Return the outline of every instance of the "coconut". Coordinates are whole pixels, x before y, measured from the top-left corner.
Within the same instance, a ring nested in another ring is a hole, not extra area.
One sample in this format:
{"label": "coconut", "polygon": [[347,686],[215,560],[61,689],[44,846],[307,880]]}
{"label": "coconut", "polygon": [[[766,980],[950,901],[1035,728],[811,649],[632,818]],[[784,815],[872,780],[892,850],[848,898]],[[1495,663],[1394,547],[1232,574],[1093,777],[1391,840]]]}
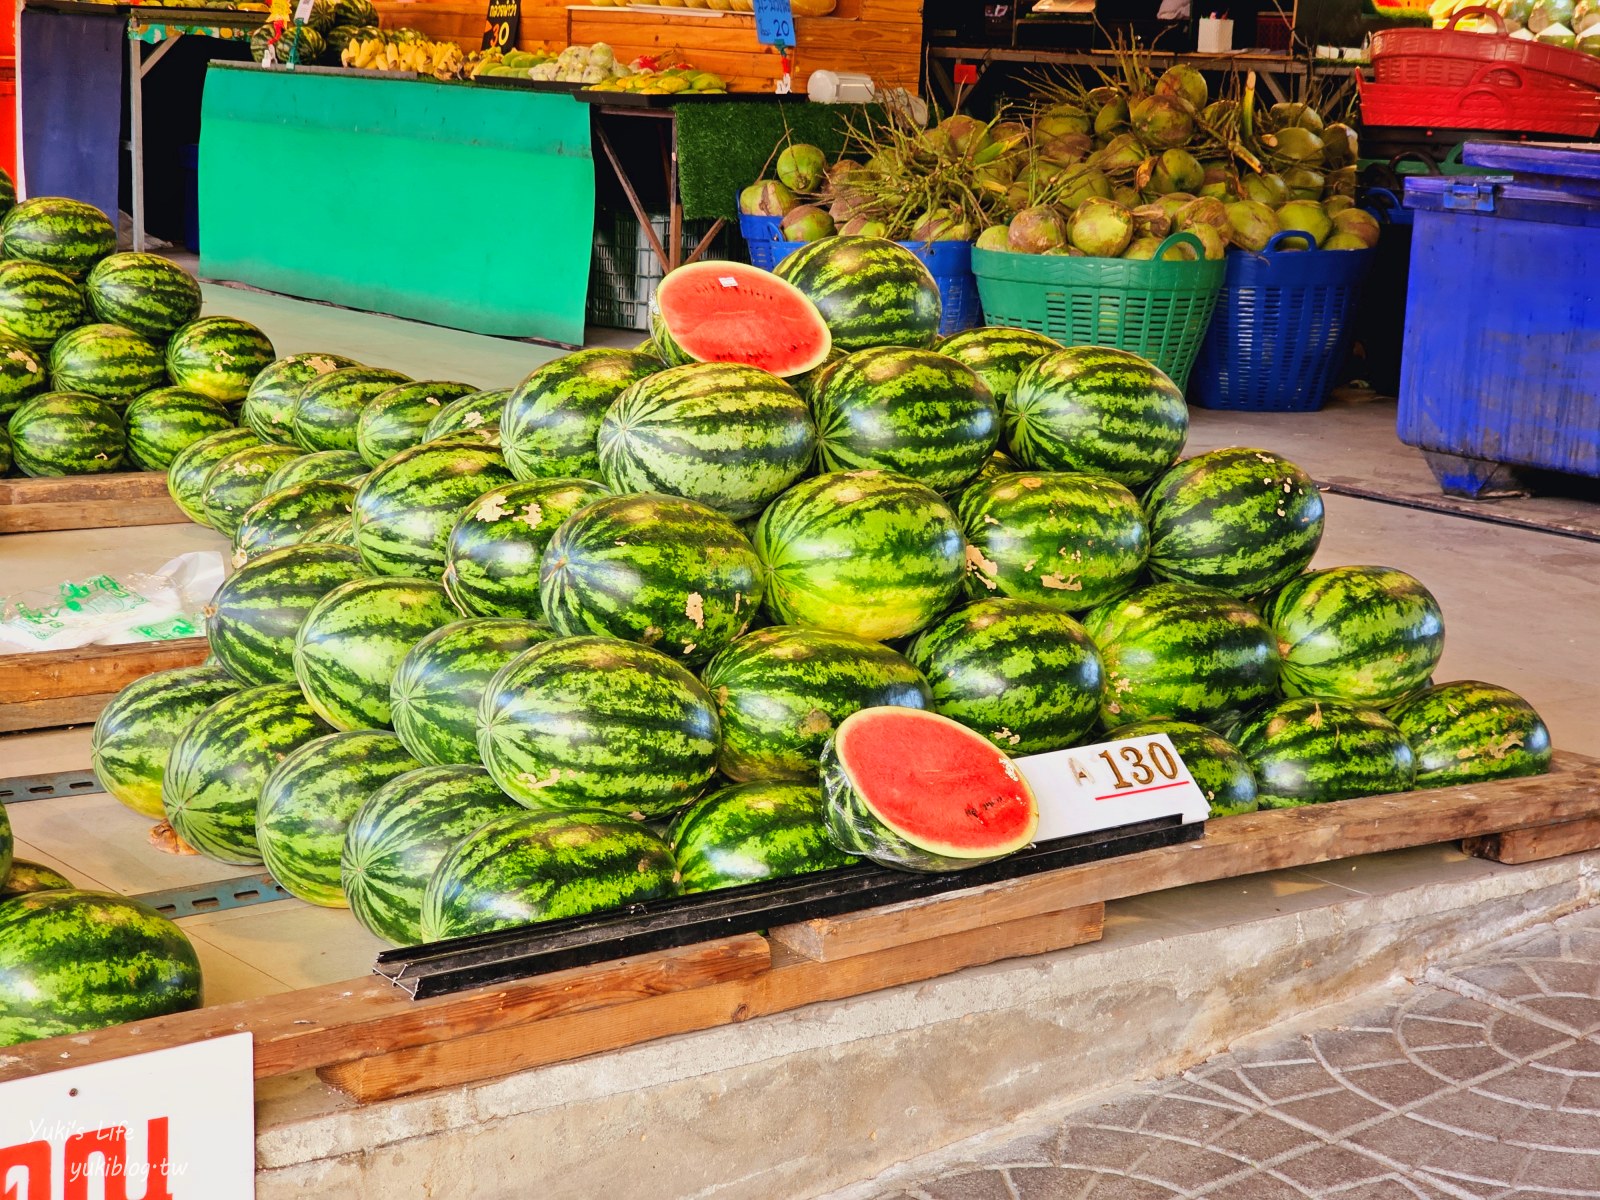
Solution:
{"label": "coconut", "polygon": [[1164,151],[1155,159],[1148,186],[1159,195],[1174,192],[1197,192],[1206,181],[1206,169],[1189,151],[1179,148],[1173,148]]}
{"label": "coconut", "polygon": [[1177,65],[1168,69],[1156,82],[1155,90],[1156,94],[1175,94],[1185,99],[1194,111],[1199,112],[1207,107],[1209,92],[1206,80],[1199,70],[1187,65]]}
{"label": "coconut", "polygon": [[1227,248],[1227,242],[1223,234],[1208,224],[1200,224],[1186,230],[1200,240],[1204,248],[1204,259],[1216,261],[1224,258]]}
{"label": "coconut", "polygon": [[1274,173],[1245,175],[1241,182],[1241,190],[1243,198],[1253,200],[1275,208],[1280,206],[1291,198],[1289,187],[1282,177]]}
{"label": "coconut", "polygon": [[783,219],[779,227],[784,240],[791,242],[809,242],[833,235],[836,231],[835,223],[826,211],[816,205],[802,205],[792,209]]}
{"label": "coconut", "polygon": [[1007,158],[999,158],[975,167],[972,173],[973,181],[980,186],[995,192],[1004,192],[1017,176],[1014,160]]}
{"label": "coconut", "polygon": [[1336,232],[1330,236],[1321,248],[1330,251],[1353,250],[1364,250],[1370,248],[1362,238],[1352,233]]}
{"label": "coconut", "polygon": [[1113,200],[1097,197],[1089,197],[1074,210],[1068,228],[1069,239],[1072,245],[1092,257],[1117,257],[1127,247],[1133,236],[1134,220],[1129,209]]}
{"label": "coconut", "polygon": [[1000,251],[1010,251],[1011,247],[1009,243],[1009,230],[1007,226],[1000,225],[986,228],[978,236],[975,243],[976,248],[985,250]]}
{"label": "coconut", "polygon": [[1281,228],[1274,210],[1261,202],[1250,200],[1239,200],[1225,206],[1229,224],[1226,235],[1233,244],[1250,251],[1261,251]]}
{"label": "coconut", "polygon": [[841,224],[861,214],[870,207],[870,201],[865,195],[852,189],[841,189],[835,193],[827,211],[836,224]]}
{"label": "coconut", "polygon": [[1040,139],[1038,143],[1039,155],[1047,161],[1059,165],[1073,165],[1081,161],[1089,155],[1093,148],[1093,142],[1089,135],[1080,133],[1070,133]]}
{"label": "coconut", "polygon": [[1113,187],[1108,177],[1102,170],[1091,167],[1083,167],[1073,172],[1059,199],[1060,205],[1067,209],[1074,209],[1085,199],[1091,197],[1111,198],[1113,191]]}
{"label": "coconut", "polygon": [[1112,198],[1125,207],[1130,209],[1141,205],[1146,200],[1136,188],[1124,185],[1114,189]]}
{"label": "coconut", "polygon": [[1130,116],[1127,100],[1119,94],[1099,107],[1096,113],[1093,127],[1096,135],[1108,138],[1118,132],[1124,130],[1128,127]]}
{"label": "coconut", "polygon": [[1074,247],[1068,245],[1062,246],[1054,247],[1044,252],[1046,256],[1085,257],[1084,253]]}
{"label": "coconut", "polygon": [[1327,173],[1324,178],[1323,194],[1350,198],[1354,198],[1359,181],[1356,166],[1350,165]]}
{"label": "coconut", "polygon": [[782,183],[774,180],[762,180],[744,189],[740,195],[740,211],[746,215],[759,216],[783,216],[796,206],[797,199],[793,192]]}
{"label": "coconut", "polygon": [[876,151],[867,161],[865,169],[876,175],[883,177],[892,177],[901,174],[904,169],[904,163],[898,152],[891,148],[884,148]]}
{"label": "coconut", "polygon": [[1136,236],[1128,245],[1121,255],[1122,258],[1132,260],[1147,260],[1154,259],[1162,243],[1162,238],[1155,236]]}
{"label": "coconut", "polygon": [[1143,236],[1162,238],[1171,232],[1174,223],[1171,215],[1158,204],[1146,204],[1132,210],[1136,238]]}
{"label": "coconut", "polygon": [[1266,135],[1260,140],[1275,164],[1295,166],[1321,163],[1324,151],[1324,142],[1316,133],[1299,126],[1287,126],[1272,134]]}
{"label": "coconut", "polygon": [[1087,113],[1073,105],[1057,105],[1043,112],[1035,122],[1034,131],[1036,137],[1046,139],[1071,134],[1090,134],[1093,122]]}
{"label": "coconut", "polygon": [[1217,100],[1204,107],[1199,116],[1199,122],[1204,128],[1214,131],[1227,129],[1237,121],[1239,106],[1237,101],[1229,100]]}
{"label": "coconut", "polygon": [[1326,187],[1326,179],[1321,172],[1303,167],[1296,167],[1284,171],[1282,177],[1289,190],[1291,199],[1319,199]]}
{"label": "coconut", "polygon": [[1048,205],[1037,205],[1020,211],[1010,222],[1008,240],[1010,249],[1017,252],[1037,254],[1065,245],[1068,239],[1068,226],[1058,210]]}
{"label": "coconut", "polygon": [[1269,111],[1269,124],[1279,129],[1297,127],[1320,135],[1324,128],[1324,122],[1318,111],[1309,105],[1297,102],[1280,102],[1273,105]]}
{"label": "coconut", "polygon": [[947,118],[940,125],[952,150],[959,156],[974,156],[988,147],[992,141],[986,123],[964,114],[958,114]]}
{"label": "coconut", "polygon": [[1381,226],[1377,218],[1365,210],[1353,207],[1348,207],[1332,214],[1332,224],[1335,235],[1340,234],[1352,235],[1361,239],[1366,246],[1371,247],[1378,243],[1381,233]]}
{"label": "coconut", "polygon": [[1145,149],[1134,135],[1126,133],[1117,135],[1090,160],[1094,165],[1107,172],[1116,172],[1136,169],[1143,163],[1146,157]]}
{"label": "coconut", "polygon": [[1542,44],[1571,49],[1576,46],[1576,36],[1570,28],[1563,24],[1554,24],[1547,27],[1537,35],[1537,41]]}
{"label": "coconut", "polygon": [[920,242],[929,242],[941,240],[969,240],[971,231],[969,226],[946,208],[940,207],[923,212],[913,223],[909,240]]}
{"label": "coconut", "polygon": [[1196,198],[1192,194],[1181,192],[1171,192],[1157,198],[1154,203],[1176,222],[1177,215],[1185,206]]}
{"label": "coconut", "polygon": [[989,131],[992,145],[1002,146],[1008,152],[1024,145],[1028,142],[1030,135],[1028,127],[1020,122],[1012,121],[1001,121],[991,127]]}
{"label": "coconut", "polygon": [[1313,244],[1306,246],[1303,239],[1291,239],[1282,244],[1287,248],[1311,249],[1321,244],[1333,232],[1334,224],[1317,201],[1296,199],[1289,202],[1277,211],[1277,218],[1283,229],[1303,231],[1311,236]]}
{"label": "coconut", "polygon": [[1227,233],[1230,227],[1226,203],[1214,197],[1198,198],[1183,206],[1175,215],[1175,227],[1182,231],[1191,231],[1202,226],[1208,226],[1221,233]]}
{"label": "coconut", "polygon": [[1198,195],[1229,200],[1236,198],[1238,194],[1239,182],[1237,171],[1229,162],[1213,161],[1205,164],[1203,180]]}
{"label": "coconut", "polygon": [[779,179],[785,186],[798,193],[810,193],[815,191],[827,177],[828,165],[826,157],[819,148],[808,144],[794,144],[785,148],[779,155],[776,169]]}
{"label": "coconut", "polygon": [[887,237],[887,226],[883,221],[863,216],[858,216],[850,220],[840,227],[838,232],[847,235],[866,237]]}
{"label": "coconut", "polygon": [[1194,132],[1194,110],[1183,97],[1171,94],[1156,94],[1141,100],[1131,107],[1130,120],[1135,132],[1143,143],[1154,150],[1182,146],[1189,142]]}
{"label": "coconut", "polygon": [[1359,140],[1355,130],[1349,126],[1341,123],[1335,123],[1327,126],[1321,135],[1324,147],[1323,154],[1323,162],[1326,167],[1332,169],[1356,164],[1359,156]]}

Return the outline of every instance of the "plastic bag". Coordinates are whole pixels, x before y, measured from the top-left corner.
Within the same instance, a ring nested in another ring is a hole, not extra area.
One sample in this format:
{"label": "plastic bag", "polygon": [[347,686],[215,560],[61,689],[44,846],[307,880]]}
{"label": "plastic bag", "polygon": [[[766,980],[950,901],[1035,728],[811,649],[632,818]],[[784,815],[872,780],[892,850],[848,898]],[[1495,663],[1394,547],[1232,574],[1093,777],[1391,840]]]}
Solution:
{"label": "plastic bag", "polygon": [[133,574],[117,577],[105,573],[85,580],[63,582],[55,590],[39,589],[7,596],[0,604],[0,653],[67,649],[92,644],[109,644],[202,636],[205,628],[203,610],[224,578],[225,568],[221,554],[204,550],[181,555],[148,574]]}

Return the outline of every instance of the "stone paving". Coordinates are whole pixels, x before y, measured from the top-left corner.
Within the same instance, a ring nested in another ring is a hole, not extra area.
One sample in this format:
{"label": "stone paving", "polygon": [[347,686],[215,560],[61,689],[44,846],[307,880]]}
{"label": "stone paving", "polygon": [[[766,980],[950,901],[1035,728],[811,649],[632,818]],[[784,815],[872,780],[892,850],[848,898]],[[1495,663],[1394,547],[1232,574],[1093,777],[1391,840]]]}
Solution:
{"label": "stone paving", "polygon": [[1350,1200],[1539,1200],[1600,1196],[1600,909],[1592,909],[1428,971],[1424,978],[1336,1025],[1230,1052],[1170,1080],[1108,1097],[972,1141],[881,1177],[878,1190],[855,1191],[878,1200],[1285,1200],[1324,1196]]}

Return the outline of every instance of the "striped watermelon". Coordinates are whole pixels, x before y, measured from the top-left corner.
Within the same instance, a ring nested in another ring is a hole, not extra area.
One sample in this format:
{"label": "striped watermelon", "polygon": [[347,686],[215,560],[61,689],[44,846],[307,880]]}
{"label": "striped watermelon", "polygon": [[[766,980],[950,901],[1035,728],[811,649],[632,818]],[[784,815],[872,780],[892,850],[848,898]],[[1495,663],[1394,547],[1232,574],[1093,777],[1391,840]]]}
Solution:
{"label": "striped watermelon", "polygon": [[345,484],[354,488],[364,479],[370,468],[352,451],[332,450],[305,453],[280,467],[266,482],[267,494],[309,482],[324,482]]}
{"label": "striped watermelon", "polygon": [[833,345],[847,352],[881,346],[930,347],[938,333],[942,311],[937,281],[913,253],[886,239],[840,235],[808,243],[786,256],[773,270],[777,277],[790,283],[815,304],[831,334]]}
{"label": "striped watermelon", "polygon": [[1416,763],[1412,749],[1396,726],[1375,709],[1335,700],[1300,697],[1287,700],[1243,723],[1234,740],[1255,774],[1261,807],[1275,809],[1404,791],[1412,788]]}
{"label": "striped watermelon", "polygon": [[91,205],[70,198],[53,196],[31,198],[13,206],[0,221],[0,252],[4,258],[39,263],[56,269],[75,279],[82,279],[99,260],[112,253],[116,247],[116,229],[105,213]]}
{"label": "striped watermelon", "polygon": [[81,392],[112,402],[124,402],[144,392],[164,385],[167,381],[162,351],[158,346],[127,328],[108,324],[88,324],[75,329],[58,339],[50,351],[51,382],[54,390]]}
{"label": "striped watermelon", "polygon": [[218,316],[200,318],[179,328],[167,343],[166,360],[167,370],[174,383],[230,404],[244,400],[255,378],[273,362],[276,356],[270,339],[258,327],[237,318]]}
{"label": "striped watermelon", "polygon": [[960,494],[964,495],[965,491],[1002,475],[1017,473],[1023,471],[1023,467],[1002,450],[996,450],[991,454],[978,474]]}
{"label": "striped watermelon", "polygon": [[473,385],[448,381],[414,381],[393,387],[377,395],[361,411],[356,427],[357,452],[369,466],[376,467],[400,452],[425,440],[426,431],[433,418],[452,402],[477,392]]}
{"label": "striped watermelon", "polygon": [[204,484],[212,469],[223,459],[243,448],[262,444],[256,434],[249,429],[235,428],[217,432],[203,437],[176,454],[167,469],[168,493],[189,519],[198,524],[206,524],[203,493]]}
{"label": "striped watermelon", "polygon": [[163,783],[162,802],[166,818],[178,836],[202,854],[226,863],[260,863],[261,859],[256,834],[257,804],[263,785],[282,759],[301,745],[333,731],[316,714],[298,688],[290,683],[244,689],[213,704],[183,730],[172,747]]}
{"label": "striped watermelon", "polygon": [[1189,721],[1219,729],[1243,713],[1273,699],[1277,694],[1279,658],[1272,632],[1252,608],[1224,593],[1187,584],[1150,585],[1095,609],[1084,618],[1084,626],[1100,650],[1107,675],[1101,710],[1102,723],[1109,729],[1158,717]]}
{"label": "striped watermelon", "polygon": [[32,477],[63,476],[113,472],[123,468],[126,452],[125,430],[119,411],[95,397],[81,393],[47,392],[29,399],[10,416],[7,426],[15,468]]}
{"label": "striped watermelon", "polygon": [[1115,732],[1117,739],[1122,740],[1166,734],[1208,801],[1210,818],[1215,818],[1256,811],[1260,807],[1255,777],[1249,763],[1238,749],[1215,731],[1190,722],[1156,719],[1119,727]]}
{"label": "striped watermelon", "polygon": [[358,488],[353,515],[355,534],[363,559],[375,571],[386,574],[441,576],[450,532],[462,509],[490,489],[513,480],[498,449],[469,440],[453,438],[419,445],[398,454],[371,472]]}
{"label": "striped watermelon", "polygon": [[942,339],[933,347],[941,354],[959,361],[976,373],[987,387],[1002,413],[1009,404],[1021,373],[1034,362],[1063,348],[1060,343],[1040,333],[1030,330],[997,326],[968,329]]}
{"label": "striped watermelon", "polygon": [[546,627],[521,619],[475,617],[445,625],[424,636],[408,650],[394,671],[390,693],[392,724],[401,741],[418,760],[429,765],[478,765],[477,714],[481,699],[492,677],[516,655],[556,636]]}
{"label": "striped watermelon", "polygon": [[1010,754],[1032,754],[1075,746],[1097,724],[1105,676],[1099,652],[1081,625],[1057,607],[1019,599],[983,599],[963,607],[915,637],[906,655],[929,681],[932,701],[927,707],[972,729]]}
{"label": "striped watermelon", "polygon": [[929,625],[960,597],[965,566],[964,542],[959,521],[945,502],[929,488],[887,471],[831,473],[805,480],[780,497],[762,515],[756,527],[755,547],[768,572],[768,605],[783,622],[832,629],[875,640],[903,637]]}
{"label": "striped watermelon", "polygon": [[439,862],[456,845],[481,826],[496,818],[526,811],[504,794],[483,768],[464,766],[426,767],[403,774],[374,790],[350,820],[345,834],[340,873],[342,887],[353,915],[366,930],[394,944],[409,945],[422,941],[421,914],[424,891]]}
{"label": "striped watermelon", "polygon": [[9,873],[0,882],[0,900],[35,892],[71,889],[75,886],[67,877],[42,864],[12,857]]}
{"label": "striped watermelon", "polygon": [[750,632],[719,653],[705,668],[702,679],[717,708],[723,729],[717,769],[732,780],[795,780],[815,783],[821,746],[839,723],[853,712],[873,706],[929,707],[929,684],[908,660],[885,645],[848,634],[793,626],[774,626]]}
{"label": "striped watermelon", "polygon": [[276,471],[299,456],[295,448],[266,444],[256,444],[236,451],[219,461],[207,475],[201,489],[201,504],[206,524],[231,539],[237,531],[246,511],[264,496],[266,482]]}
{"label": "striped watermelon", "polygon": [[295,442],[308,450],[357,450],[357,426],[362,410],[379,395],[399,385],[409,383],[411,379],[400,372],[365,366],[351,366],[337,369],[318,376],[304,386],[295,403],[291,416]]}
{"label": "striped watermelon", "polygon": [[967,540],[967,591],[974,596],[1001,595],[1037,601],[1075,612],[1086,610],[1129,591],[1138,581],[1148,553],[1147,529],[1138,499],[1124,486],[1104,476],[1055,472],[1001,474],[968,488],[962,495],[958,509]]}
{"label": "striped watermelon", "polygon": [[0,419],[0,477],[9,474],[13,465],[12,450],[9,434],[2,419]]}
{"label": "striped watermelon", "polygon": [[1166,469],[1178,457],[1188,434],[1188,411],[1182,391],[1154,364],[1130,352],[1106,347],[1076,346],[1038,360],[1021,374],[1005,417],[1007,448],[1017,460],[1032,469],[1079,471],[1106,475],[1132,488],[1141,485]]}
{"label": "striped watermelon", "polygon": [[1444,637],[1442,614],[1435,598],[1418,579],[1395,569],[1371,566],[1346,566],[1310,572],[1288,581],[1264,613],[1276,636],[1282,660],[1283,689],[1286,695],[1331,698],[1383,708],[1425,686],[1441,656]]}
{"label": "striped watermelon", "polygon": [[830,840],[822,815],[822,798],[817,784],[762,781],[745,783],[719,789],[700,799],[675,819],[666,836],[677,863],[682,893],[694,893],[811,873],[854,864],[858,859],[837,849]]}
{"label": "striped watermelon", "polygon": [[212,434],[235,428],[234,421],[223,404],[201,394],[174,387],[149,390],[130,402],[124,414],[128,454],[136,466],[146,470],[165,471],[180,452],[201,439]]}
{"label": "striped watermelon", "polygon": [[341,730],[388,728],[391,714],[390,689],[395,670],[408,650],[426,634],[458,619],[440,583],[418,578],[385,576],[354,580],[330,590],[309,612],[297,632],[293,657],[295,677],[315,710],[334,727]]}
{"label": "striped watermelon", "polygon": [[48,389],[47,358],[20,341],[0,335],[0,427],[25,400]]}
{"label": "striped watermelon", "polygon": [[240,419],[265,441],[288,445],[297,444],[293,428],[293,411],[300,394],[309,383],[331,371],[359,365],[342,355],[321,352],[294,354],[278,360],[261,370],[251,382],[240,410]]}
{"label": "striped watermelon", "polygon": [[1308,566],[1321,540],[1324,522],[1322,497],[1314,482],[1295,464],[1270,451],[1235,447],[1207,453],[1178,463],[1155,481],[1144,499],[1151,530],[1150,571],[1159,579],[1210,586],[1242,596],[1255,596],[1283,585]]}
{"label": "striped watermelon", "polygon": [[645,901],[673,896],[677,891],[677,868],[670,848],[659,836],[637,822],[604,813],[577,812],[561,814],[524,812],[494,819],[471,834],[444,857],[429,882],[423,901],[422,934],[426,942],[619,908]]}
{"label": "striped watermelon", "polygon": [[31,262],[3,261],[0,265],[0,334],[41,350],[47,349],[60,337],[83,323],[88,312],[80,287],[72,278],[52,268]]}
{"label": "striped watermelon", "polygon": [[444,584],[456,606],[471,615],[539,618],[543,615],[539,584],[539,568],[543,553],[556,529],[574,512],[608,493],[603,485],[586,480],[553,478],[511,483],[495,488],[465,506],[450,533],[445,552]]}
{"label": "striped watermelon", "polygon": [[137,900],[102,892],[63,890],[24,895],[0,904],[0,1045],[13,1045],[42,1038],[80,1034],[105,1027],[199,1008],[201,1001],[201,968],[192,944],[173,922]]}
{"label": "striped watermelon", "polygon": [[242,685],[221,667],[199,666],[164,671],[142,677],[122,688],[97,718],[90,743],[93,772],[106,791],[135,812],[159,821],[163,815],[161,789],[170,750],[188,724],[214,703],[239,691]]}
{"label": "striped watermelon", "polygon": [[453,399],[437,412],[425,428],[423,439],[429,441],[455,434],[472,434],[494,444],[498,444],[498,432],[507,399],[511,394],[512,388],[477,391]]}
{"label": "striped watermelon", "polygon": [[126,327],[147,338],[163,342],[181,326],[199,317],[203,297],[197,280],[179,265],[157,254],[126,252],[110,254],[95,265],[85,280],[84,291],[91,311],[99,321]]}
{"label": "striped watermelon", "polygon": [[650,347],[668,363],[677,366],[696,362],[740,364],[788,378],[806,373],[825,361],[831,349],[830,333],[815,306],[798,290],[756,266],[722,261],[704,261],[685,264],[669,272],[655,290],[649,303]]}
{"label": "striped watermelon", "polygon": [[528,376],[509,396],[501,423],[501,443],[506,462],[515,477],[524,480],[545,477],[601,478],[595,440],[605,414],[617,397],[634,382],[663,369],[663,361],[651,355],[615,349],[592,349],[573,353],[543,366]]}
{"label": "striped watermelon", "polygon": [[736,520],[755,515],[808,470],[816,447],[816,430],[806,403],[792,387],[766,371],[738,364],[694,363],[651,374],[627,388],[605,414],[596,438],[601,479],[615,492],[662,492],[707,504]]}
{"label": "striped watermelon", "polygon": [[14,206],[17,200],[15,184],[12,175],[7,171],[0,169],[0,218]]}
{"label": "striped watermelon", "polygon": [[0,884],[3,884],[10,873],[14,850],[14,836],[9,819],[3,807],[0,807]]}
{"label": "striped watermelon", "polygon": [[293,649],[296,635],[305,618],[320,599],[339,585],[364,577],[367,573],[355,549],[327,544],[313,544],[274,550],[254,559],[228,577],[216,592],[207,611],[207,635],[211,653],[232,676],[249,686],[294,682]]}
{"label": "striped watermelon", "polygon": [[355,534],[351,517],[343,516],[328,519],[308,528],[295,540],[295,544],[304,544],[316,542],[335,544],[355,549],[356,545]]}
{"label": "striped watermelon", "polygon": [[366,800],[382,785],[423,765],[414,760],[393,734],[368,730],[332,734],[310,741],[286,756],[264,785],[258,802],[257,835],[264,862],[276,882],[299,899],[325,907],[348,907],[340,882],[340,864],[347,826]]}
{"label": "striped watermelon", "polygon": [[237,567],[271,550],[302,542],[307,531],[327,519],[349,515],[356,490],[345,484],[322,481],[309,481],[265,494],[243,514],[233,537],[233,565]]}
{"label": "striped watermelon", "polygon": [[1416,762],[1415,788],[1430,788],[1541,774],[1549,770],[1551,759],[1550,735],[1538,713],[1521,695],[1503,687],[1471,680],[1436,685],[1399,703],[1388,714],[1414,751]]}
{"label": "striped watermelon", "polygon": [[710,695],[684,667],[652,649],[609,637],[561,638],[537,645],[509,662],[489,683],[480,708],[478,744],[484,765],[508,794],[531,808],[597,809],[637,818],[662,818],[694,799],[714,772],[720,726]]}

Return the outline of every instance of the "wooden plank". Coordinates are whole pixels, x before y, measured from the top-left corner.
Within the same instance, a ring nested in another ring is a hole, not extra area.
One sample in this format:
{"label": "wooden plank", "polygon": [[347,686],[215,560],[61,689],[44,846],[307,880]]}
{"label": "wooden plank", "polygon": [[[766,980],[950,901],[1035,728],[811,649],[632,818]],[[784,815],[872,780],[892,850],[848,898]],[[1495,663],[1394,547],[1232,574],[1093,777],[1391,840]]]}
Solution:
{"label": "wooden plank", "polygon": [[968,967],[1060,949],[1100,938],[1104,906],[1091,905],[1067,911],[1048,913],[930,941],[920,941],[831,962],[793,959],[749,979],[676,993],[591,1013],[557,1017],[530,1029],[494,1032],[354,1061],[319,1071],[320,1078],[363,1103],[486,1079],[656,1039],[936,977]]}
{"label": "wooden plank", "polygon": [[37,532],[56,530],[119,527],[187,522],[187,518],[168,495],[164,472],[126,472],[109,474],[52,478],[0,479],[0,533]]}
{"label": "wooden plank", "polygon": [[92,723],[115,696],[115,692],[94,695],[37,700],[11,704],[0,704],[0,733],[8,733],[58,728]]}
{"label": "wooden plank", "polygon": [[132,681],[155,672],[199,664],[209,652],[206,638],[196,637],[168,641],[89,646],[66,650],[0,655],[0,705],[13,705],[43,700],[77,698],[113,693]]}
{"label": "wooden plank", "polygon": [[1571,854],[1600,849],[1600,815],[1578,820],[1511,830],[1463,839],[1463,851],[1474,856],[1512,865],[1539,861]]}

